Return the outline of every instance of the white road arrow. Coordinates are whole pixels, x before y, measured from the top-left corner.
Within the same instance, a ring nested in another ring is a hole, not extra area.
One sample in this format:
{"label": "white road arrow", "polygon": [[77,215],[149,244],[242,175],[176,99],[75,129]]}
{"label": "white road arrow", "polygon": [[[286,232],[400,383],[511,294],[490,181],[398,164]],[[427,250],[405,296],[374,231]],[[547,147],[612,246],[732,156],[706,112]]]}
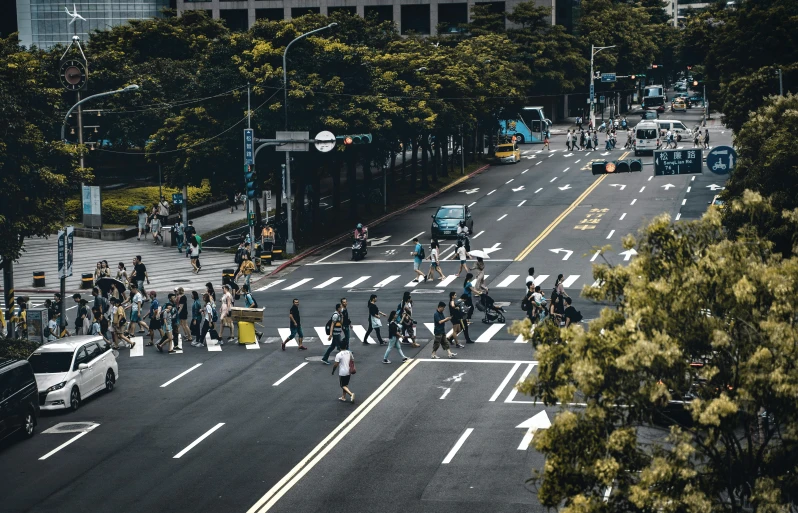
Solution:
{"label": "white road arrow", "polygon": [[468,194],[468,195],[473,194],[479,191],[479,188],[473,188],[471,189],[461,190],[458,192],[462,192]]}
{"label": "white road arrow", "polygon": [[570,185],[568,184],[566,184],[566,185],[558,187],[561,190],[566,190],[571,189]]}
{"label": "white road arrow", "polygon": [[487,255],[488,255],[493,252],[500,250],[500,243],[496,243],[490,248],[482,248],[483,252]]}
{"label": "white road arrow", "polygon": [[620,187],[620,190],[624,190],[626,186],[625,184],[610,184],[610,186],[616,187]]}
{"label": "white road arrow", "polygon": [[517,192],[520,191],[525,190],[525,186],[521,185],[521,186],[511,189],[515,192]]}
{"label": "white road arrow", "polygon": [[638,254],[633,248],[628,250],[627,250],[620,253],[619,254],[624,256],[624,261],[628,261],[632,258],[631,257],[636,255]]}
{"label": "white road arrow", "polygon": [[528,429],[517,449],[520,450],[527,450],[533,439],[535,433],[541,429],[547,429],[551,427],[551,422],[545,410],[544,410],[516,426],[517,429]]}
{"label": "white road arrow", "polygon": [[705,187],[712,189],[710,190],[713,191],[713,192],[720,189],[721,190],[726,188],[715,184],[711,184]]}
{"label": "white road arrow", "polygon": [[536,155],[526,155],[524,156],[523,157],[523,158],[530,159],[532,159],[536,157]]}
{"label": "white road arrow", "polygon": [[573,156],[573,153],[569,153],[562,156],[567,157]]}
{"label": "white road arrow", "polygon": [[557,248],[548,250],[556,254],[561,252],[565,252],[566,253],[562,260],[568,260],[571,255],[572,255],[573,251],[564,249],[565,248]]}
{"label": "white road arrow", "polygon": [[675,185],[669,183],[661,186],[661,187],[665,188],[666,191],[673,187],[675,187]]}
{"label": "white road arrow", "polygon": [[610,152],[606,152],[601,154],[602,156],[606,156],[610,154]]}
{"label": "white road arrow", "polygon": [[382,237],[369,239],[369,242],[368,240],[370,246],[375,246],[386,243],[391,236],[387,235]]}

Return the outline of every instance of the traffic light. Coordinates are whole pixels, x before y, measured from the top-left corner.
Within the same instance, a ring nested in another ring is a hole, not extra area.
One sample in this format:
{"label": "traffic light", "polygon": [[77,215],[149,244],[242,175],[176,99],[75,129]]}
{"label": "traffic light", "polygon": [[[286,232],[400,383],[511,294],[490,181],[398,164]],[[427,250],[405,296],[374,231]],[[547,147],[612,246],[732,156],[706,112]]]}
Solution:
{"label": "traffic light", "polygon": [[606,171],[607,161],[593,161],[591,164],[592,175],[604,174]]}
{"label": "traffic light", "polygon": [[622,159],[610,162],[606,161],[594,161],[591,165],[592,175],[621,173],[634,172],[638,172],[642,171],[642,159]]}
{"label": "traffic light", "polygon": [[630,167],[629,162],[628,160],[619,160],[615,161],[615,168],[614,172],[621,173],[628,172],[630,171]]}
{"label": "traffic light", "polygon": [[255,171],[253,170],[252,166],[248,165],[245,169],[245,180],[246,194],[248,199],[256,199],[260,194],[260,192]]}
{"label": "traffic light", "polygon": [[642,170],[642,160],[640,159],[630,159],[629,162],[629,171],[632,172],[641,172]]}
{"label": "traffic light", "polygon": [[696,80],[694,80],[692,84],[694,86],[698,86],[699,82]]}
{"label": "traffic light", "polygon": [[369,132],[369,134],[360,134],[346,135],[336,136],[336,140],[341,140],[345,146],[357,145],[364,144],[370,144],[372,141],[372,136]]}

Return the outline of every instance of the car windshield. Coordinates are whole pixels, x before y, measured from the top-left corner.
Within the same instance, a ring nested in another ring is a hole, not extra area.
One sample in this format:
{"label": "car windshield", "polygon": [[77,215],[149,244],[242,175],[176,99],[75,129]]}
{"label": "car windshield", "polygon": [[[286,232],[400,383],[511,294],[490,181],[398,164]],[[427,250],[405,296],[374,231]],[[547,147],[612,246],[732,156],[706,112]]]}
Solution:
{"label": "car windshield", "polygon": [[657,134],[656,129],[637,129],[636,133],[637,139],[652,139],[656,138]]}
{"label": "car windshield", "polygon": [[69,370],[73,354],[72,352],[44,352],[42,353],[34,353],[28,359],[35,374],[57,373],[66,372]]}
{"label": "car windshield", "polygon": [[509,144],[504,144],[506,145],[498,145],[496,151],[499,152],[508,152],[513,150],[513,146]]}
{"label": "car windshield", "polygon": [[438,211],[435,218],[442,219],[463,219],[464,215],[463,214],[464,211],[462,207],[441,207]]}

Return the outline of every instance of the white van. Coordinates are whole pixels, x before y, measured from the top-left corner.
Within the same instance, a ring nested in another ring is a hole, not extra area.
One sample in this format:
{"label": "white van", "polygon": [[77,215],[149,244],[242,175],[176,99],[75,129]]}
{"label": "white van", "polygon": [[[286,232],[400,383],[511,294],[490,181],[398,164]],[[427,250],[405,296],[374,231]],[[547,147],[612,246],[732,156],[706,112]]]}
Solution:
{"label": "white van", "polygon": [[686,127],[682,121],[665,119],[658,119],[657,122],[660,132],[671,130],[674,134],[676,141],[679,142],[683,140],[692,140],[693,134],[692,130]]}
{"label": "white van", "polygon": [[642,152],[653,151],[659,149],[660,145],[659,132],[659,127],[657,122],[653,121],[642,121],[634,129],[634,137],[635,146],[634,155],[637,156]]}

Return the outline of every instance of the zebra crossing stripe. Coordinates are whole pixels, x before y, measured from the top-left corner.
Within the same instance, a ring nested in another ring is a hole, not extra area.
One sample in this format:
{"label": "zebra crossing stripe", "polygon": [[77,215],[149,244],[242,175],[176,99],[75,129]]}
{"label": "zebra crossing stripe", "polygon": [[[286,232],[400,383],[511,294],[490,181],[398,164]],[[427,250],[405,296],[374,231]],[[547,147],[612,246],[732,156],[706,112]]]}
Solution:
{"label": "zebra crossing stripe", "polygon": [[510,275],[497,285],[498,288],[505,288],[507,287],[515,281],[519,276],[520,275]]}
{"label": "zebra crossing stripe", "polygon": [[457,277],[455,274],[451,274],[448,276],[443,280],[439,282],[436,286],[438,288],[444,288],[454,281]]}
{"label": "zebra crossing stripe", "polygon": [[569,288],[580,276],[581,275],[570,275],[565,279],[563,283],[563,287],[565,288]]}
{"label": "zebra crossing stripe", "polygon": [[364,281],[368,280],[372,276],[361,276],[361,277],[351,282],[343,287],[344,288],[353,288]]}
{"label": "zebra crossing stripe", "polygon": [[[366,329],[361,325],[352,325],[351,328],[355,335],[361,342],[365,340]],[[372,337],[368,337],[370,338],[366,341],[370,344],[378,344]]]}
{"label": "zebra crossing stripe", "polygon": [[392,275],[387,278],[381,281],[374,285],[375,288],[379,288],[384,287],[393,281],[399,278],[402,275]]}
{"label": "zebra crossing stripe", "polygon": [[331,344],[333,342],[327,338],[330,336],[326,333],[324,325],[320,327],[314,327],[314,329],[317,334],[323,345],[327,346]]}
{"label": "zebra crossing stripe", "polygon": [[504,328],[505,324],[501,323],[495,323],[497,324],[490,325],[487,330],[480,335],[474,342],[481,343],[485,343],[489,342],[492,337]]}
{"label": "zebra crossing stripe", "polygon": [[295,289],[308,282],[312,281],[312,278],[305,278],[281,290],[291,290]]}
{"label": "zebra crossing stripe", "polygon": [[263,291],[268,289],[281,283],[285,282],[285,280],[283,279],[278,279],[280,280],[275,280],[268,284],[264,286],[257,289],[255,290],[258,291]]}
{"label": "zebra crossing stripe", "polygon": [[548,277],[549,279],[549,275],[540,275],[536,277],[535,276],[534,283],[537,287],[538,286],[542,284]]}
{"label": "zebra crossing stripe", "polygon": [[324,288],[333,283],[341,279],[343,277],[333,277],[318,285],[312,288],[317,289],[319,289]]}

